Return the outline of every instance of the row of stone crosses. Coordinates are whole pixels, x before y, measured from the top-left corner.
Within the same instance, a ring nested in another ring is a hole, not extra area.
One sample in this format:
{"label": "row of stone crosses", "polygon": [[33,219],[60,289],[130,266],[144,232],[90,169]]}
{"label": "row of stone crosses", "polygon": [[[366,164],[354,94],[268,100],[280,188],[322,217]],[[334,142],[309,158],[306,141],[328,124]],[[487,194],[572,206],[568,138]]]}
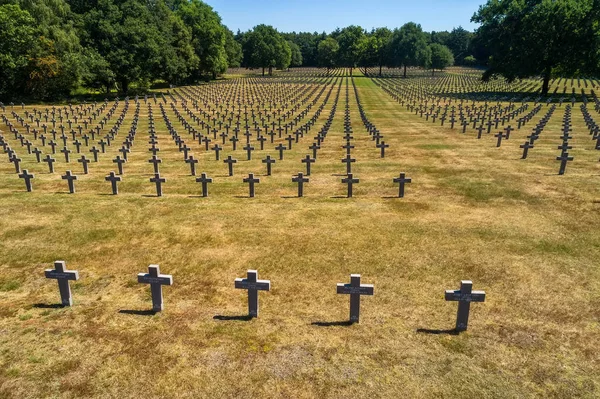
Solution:
{"label": "row of stone crosses", "polygon": [[[324,140],[331,125],[337,104],[342,83],[340,82],[338,93],[329,118],[322,129],[314,139],[318,140],[309,147],[313,152],[313,156],[307,155],[302,161],[306,166],[306,174],[299,173],[293,177],[292,181],[298,183],[298,195],[303,197],[303,184],[309,181],[311,163],[316,162],[317,151]],[[346,166],[347,177],[341,180],[348,186],[348,196],[352,197],[352,185],[359,182],[352,174],[352,163],[356,161],[350,154],[350,150],[354,147],[350,141],[352,129],[349,124],[348,82],[346,77],[346,107],[345,132],[346,145],[341,146],[347,150],[346,156],[342,161]],[[149,180],[156,185],[157,196],[162,196],[162,186],[166,179],[160,176],[159,165],[162,161],[155,155],[159,151],[157,137],[154,130],[154,123],[151,106],[149,107],[150,141],[152,156],[149,162],[153,164],[155,175]],[[383,140],[383,136],[368,119],[361,104],[355,84],[352,79],[356,99],[363,123],[369,134],[376,143],[376,147],[380,149],[381,157],[385,157],[385,149],[389,147]],[[195,175],[195,165],[198,161],[189,152],[189,148],[173,127],[162,104],[159,104],[166,124],[179,149],[184,155],[184,161],[190,165],[192,175]],[[139,101],[136,108],[132,126],[128,137],[119,151],[123,153],[123,159],[119,156],[112,162],[117,163],[119,176],[123,174],[123,165],[127,160],[127,156],[133,143],[139,116]],[[334,86],[332,86],[325,100],[315,115],[308,122],[295,132],[297,144],[299,136],[304,137],[304,131],[309,131],[327,102]],[[172,107],[180,121],[194,138],[198,137],[199,143],[204,142],[207,150],[210,139],[195,131],[179,113],[172,102]],[[19,157],[13,156],[12,160],[19,175],[25,182],[27,191],[33,190],[31,180],[35,177],[26,170],[20,171]],[[127,111],[128,103],[127,101],[115,128],[111,129],[111,134],[106,136],[108,146],[117,133]],[[404,197],[404,185],[412,181],[403,173],[392,181],[399,184],[399,197]],[[69,192],[74,193],[77,176],[68,170],[62,178],[68,182]],[[123,179],[112,171],[105,179],[111,183],[113,195],[118,193],[117,183]],[[261,180],[251,174],[242,181],[249,184],[250,197],[253,197],[255,192],[254,185]],[[202,196],[208,196],[207,184],[213,180],[204,173],[196,181],[202,184]],[[238,161],[229,156],[223,161],[228,164],[229,176],[233,176],[233,164]],[[247,150],[247,157],[251,160],[251,151],[255,148],[250,145],[250,135],[246,124]],[[271,175],[271,165],[277,161],[268,156],[263,161],[267,167],[267,176]],[[84,173],[88,173],[88,162],[83,155],[81,161],[84,168]],[[275,148],[279,150],[281,161],[286,147],[281,144]],[[46,160],[52,173],[54,169],[52,157],[48,156]],[[214,148],[216,155],[216,160],[219,160],[219,152],[222,148],[217,144]],[[294,140],[288,135],[288,145],[290,149]],[[264,145],[265,137],[259,136],[261,147]],[[0,145],[6,146],[7,142],[0,137]],[[231,138],[236,139],[239,130],[236,126],[235,136]],[[218,129],[212,129],[215,140]],[[68,163],[69,150],[64,154]],[[103,153],[105,150],[105,143],[101,141]],[[109,111],[109,115],[115,110],[116,105]],[[94,152],[94,160],[97,161],[97,152]],[[222,133],[223,143],[227,134]],[[15,128],[13,132],[17,139],[17,132]],[[23,146],[23,136],[19,137]],[[189,114],[193,115],[190,110],[186,107]],[[232,141],[235,150],[236,141]],[[40,162],[39,153],[35,153]],[[95,133],[91,130],[92,139]],[[279,129],[280,136],[283,129]],[[270,140],[273,141],[273,133]]]}
{"label": "row of stone crosses", "polygon": [[[473,282],[469,280],[463,280],[459,290],[445,290],[445,301],[458,301],[458,308],[455,327],[455,332],[467,331],[471,302],[484,302],[487,294],[483,291],[472,291]],[[361,274],[351,274],[349,283],[337,283],[337,294],[346,294],[350,296],[350,311],[349,324],[358,323],[360,319],[360,300],[363,295],[369,296],[374,295],[374,286],[370,284],[361,284]],[[138,283],[150,285],[152,300],[152,312],[157,313],[164,310],[162,286],[173,286],[173,275],[161,274],[159,265],[150,265],[147,273],[139,273],[137,277]],[[271,291],[271,280],[259,280],[257,270],[247,270],[247,278],[235,278],[234,283],[234,288],[247,290],[248,306],[248,319],[257,318],[259,313],[258,291]],[[79,280],[79,272],[75,270],[67,270],[65,261],[54,261],[54,269],[45,269],[45,278],[57,280],[61,299],[61,305],[67,307],[73,306],[73,299],[69,282]]]}
{"label": "row of stone crosses", "polygon": [[[475,102],[470,106],[464,105],[463,100],[458,104],[459,118],[456,119],[456,106],[450,107],[451,100],[442,107],[440,103],[443,99],[432,95],[424,96],[422,92],[407,91],[402,81],[376,80],[374,81],[378,85],[400,104],[421,117],[425,114],[425,121],[431,117],[434,123],[438,117],[443,127],[445,120],[450,120],[450,128],[454,130],[454,123],[459,122],[462,126],[462,133],[466,132],[467,127],[471,124],[473,129],[477,130],[477,138],[480,139],[487,126],[487,134],[491,133],[492,127],[497,129],[500,122],[504,125],[528,109],[528,104],[523,104],[516,110],[511,98],[509,106],[504,107],[500,103],[490,107],[487,102],[482,106],[476,107]],[[574,160],[574,157],[569,155],[568,150],[573,148],[569,142],[572,130],[571,109],[574,104],[574,99],[571,105],[566,106],[562,124],[561,144],[556,148],[560,150],[560,155],[555,158],[560,162],[559,175],[565,174],[567,163]],[[529,151],[537,140],[556,109],[556,104],[550,105],[550,99],[546,104],[551,107],[544,116],[538,122],[524,144],[520,145],[523,150],[522,159],[527,159]],[[596,150],[600,150],[600,126],[595,122],[587,109],[587,97],[583,96],[583,103],[580,108]],[[542,104],[536,104],[532,111],[518,118],[518,130],[528,122],[542,109]],[[496,147],[500,147],[503,140],[508,140],[514,128],[510,124],[493,136],[497,138]],[[592,89],[596,112],[600,110],[600,101]],[[427,109],[429,100],[432,102],[431,107]],[[446,117],[450,108],[450,118]],[[433,103],[437,101],[437,108]]]}

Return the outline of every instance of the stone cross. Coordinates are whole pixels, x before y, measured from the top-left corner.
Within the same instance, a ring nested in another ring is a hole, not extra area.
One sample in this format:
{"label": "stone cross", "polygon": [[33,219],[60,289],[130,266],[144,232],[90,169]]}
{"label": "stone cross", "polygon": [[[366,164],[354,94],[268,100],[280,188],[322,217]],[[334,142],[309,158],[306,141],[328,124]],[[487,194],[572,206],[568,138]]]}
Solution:
{"label": "stone cross", "polygon": [[374,285],[360,284],[361,274],[351,274],[351,280],[350,284],[338,283],[337,286],[337,294],[350,294],[350,323],[359,323],[360,307],[360,295],[374,295]]}
{"label": "stone cross", "polygon": [[385,149],[388,148],[389,148],[389,144],[386,144],[385,141],[381,141],[380,143],[375,146],[378,148],[380,148],[380,157],[383,158],[385,157]]}
{"label": "stone cross", "polygon": [[567,162],[575,160],[573,159],[575,158],[571,156],[566,152],[565,152],[555,159],[561,161],[560,169],[558,174],[560,175],[564,175],[566,169],[567,163]]}
{"label": "stone cross", "polygon": [[154,312],[159,312],[163,310],[163,302],[162,285],[173,285],[173,280],[172,275],[168,275],[160,274],[159,265],[151,265],[148,267],[149,273],[138,273],[138,283],[150,284],[152,297],[153,309]]}
{"label": "stone cross", "polygon": [[66,270],[66,265],[64,261],[54,261],[54,269],[45,269],[45,277],[51,279],[57,279],[63,307],[64,306],[72,306],[73,302],[70,287],[68,281],[73,279],[74,281],[79,279],[78,271],[70,270]]}
{"label": "stone cross", "polygon": [[486,295],[484,291],[472,291],[472,281],[466,280],[461,281],[461,286],[460,290],[445,290],[445,301],[459,301],[455,331],[465,331],[467,330],[470,307],[470,302],[484,302]]}
{"label": "stone cross", "polygon": [[258,291],[261,290],[270,291],[270,280],[257,280],[258,274],[256,270],[247,270],[247,279],[237,278],[235,280],[235,289],[244,289],[248,290],[248,306],[249,316],[253,318],[258,316],[259,312]]}
{"label": "stone cross", "polygon": [[207,177],[206,173],[202,173],[200,178],[196,178],[196,182],[201,183],[202,185],[202,197],[207,197],[208,195],[208,183],[212,183],[213,179]]}
{"label": "stone cross", "polygon": [[126,159],[121,158],[118,154],[115,159],[112,162],[117,164],[118,168],[118,174],[121,175],[123,174],[123,165],[126,161]]}
{"label": "stone cross", "polygon": [[346,172],[347,174],[351,174],[351,167],[352,163],[356,162],[356,160],[352,158],[351,158],[350,154],[347,154],[346,157],[341,160],[342,163],[346,163]]}
{"label": "stone cross", "polygon": [[305,177],[304,177],[302,173],[298,173],[298,175],[292,178],[292,182],[298,183],[298,197],[303,197],[303,187],[304,183],[308,183],[309,179]]}
{"label": "stone cross", "polygon": [[228,172],[229,176],[233,176],[233,164],[237,163],[237,160],[232,158],[232,157],[230,154],[223,162],[227,164],[228,164]]}
{"label": "stone cross", "polygon": [[402,172],[398,178],[394,178],[393,181],[395,183],[399,183],[399,198],[403,198],[404,196],[404,191],[406,182],[407,183],[411,183],[413,179],[409,178],[406,178],[404,172]]}
{"label": "stone cross", "polygon": [[91,162],[84,156],[86,155],[82,155],[80,159],[78,159],[78,162],[83,164],[83,170],[84,174],[88,174],[88,164]]}
{"label": "stone cross", "polygon": [[48,163],[49,171],[50,173],[54,173],[54,162],[56,162],[57,161],[48,154],[44,160],[44,162]]}
{"label": "stone cross", "polygon": [[349,173],[346,178],[342,179],[342,183],[343,183],[347,184],[348,188],[347,195],[348,198],[351,198],[353,194],[353,184],[357,184],[359,183],[359,179],[357,178],[353,178],[353,174]]}
{"label": "stone cross", "polygon": [[310,176],[311,167],[311,163],[315,163],[316,162],[315,158],[311,158],[307,153],[306,157],[301,160],[301,162],[306,164],[306,175],[309,176]]}
{"label": "stone cross", "polygon": [[501,132],[499,132],[493,136],[497,138],[497,142],[496,147],[500,147],[501,145],[502,139],[505,138],[504,134]]}
{"label": "stone cross", "polygon": [[243,181],[245,183],[249,183],[249,195],[252,199],[255,195],[255,185],[256,183],[260,183],[260,179],[259,178],[255,178],[253,173],[250,173],[248,177],[249,178],[244,178]]}
{"label": "stone cross", "polygon": [[156,174],[160,173],[159,172],[159,164],[162,163],[162,160],[156,157],[154,154],[148,162],[153,164],[154,172]]}
{"label": "stone cross", "polygon": [[105,180],[111,182],[112,191],[113,195],[117,195],[118,193],[118,189],[117,182],[119,182],[123,179],[119,176],[116,176],[114,171],[111,171],[109,175],[105,177]]}
{"label": "stone cross", "polygon": [[160,197],[162,196],[162,183],[163,183],[167,182],[165,178],[161,178],[159,173],[156,173],[154,177],[150,179],[150,182],[155,183],[156,185],[157,196]]}
{"label": "stone cross", "polygon": [[272,170],[272,164],[273,164],[277,161],[274,159],[272,159],[270,155],[266,155],[268,156],[266,158],[262,160],[262,163],[265,163],[267,168],[267,176],[271,176]]}
{"label": "stone cross", "polygon": [[284,160],[283,153],[287,148],[287,147],[280,143],[279,145],[274,148],[278,151],[279,151],[279,160]]}
{"label": "stone cross", "polygon": [[20,175],[19,174],[19,178],[21,178],[25,180],[26,188],[28,192],[31,192],[32,190],[32,185],[31,181],[34,177],[34,175],[33,174],[29,174],[27,169],[24,169]]}
{"label": "stone cross", "polygon": [[190,164],[191,171],[191,175],[194,176],[196,175],[196,168],[195,166],[199,161],[192,156],[194,155],[190,155],[185,161],[186,163]]}
{"label": "stone cross", "polygon": [[72,194],[76,192],[75,191],[74,181],[79,179],[78,178],[77,176],[72,174],[71,170],[67,170],[65,175],[61,176],[62,179],[68,181],[69,192]]}
{"label": "stone cross", "polygon": [[242,148],[247,151],[247,160],[251,160],[252,158],[252,151],[256,149],[255,148],[249,144],[248,144]]}
{"label": "stone cross", "polygon": [[528,151],[530,148],[534,148],[534,145],[532,144],[528,141],[527,141],[519,147],[523,149],[523,154],[521,159],[526,159],[528,155]]}

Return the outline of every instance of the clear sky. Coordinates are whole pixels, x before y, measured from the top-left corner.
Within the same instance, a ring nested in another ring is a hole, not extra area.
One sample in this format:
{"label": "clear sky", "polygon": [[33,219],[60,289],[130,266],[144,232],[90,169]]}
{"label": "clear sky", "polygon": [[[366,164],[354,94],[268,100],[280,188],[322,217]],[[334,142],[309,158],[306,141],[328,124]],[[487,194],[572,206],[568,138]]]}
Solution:
{"label": "clear sky", "polygon": [[271,25],[283,32],[299,31],[320,32],[325,31],[329,33],[337,28],[355,24],[367,29],[386,26],[390,28],[399,27],[409,21],[419,23],[425,31],[434,31],[449,30],[460,25],[467,30],[473,30],[478,26],[470,22],[471,17],[486,0],[372,0],[208,0],[204,0],[218,12],[227,26],[235,32],[239,29],[245,31],[261,23]]}

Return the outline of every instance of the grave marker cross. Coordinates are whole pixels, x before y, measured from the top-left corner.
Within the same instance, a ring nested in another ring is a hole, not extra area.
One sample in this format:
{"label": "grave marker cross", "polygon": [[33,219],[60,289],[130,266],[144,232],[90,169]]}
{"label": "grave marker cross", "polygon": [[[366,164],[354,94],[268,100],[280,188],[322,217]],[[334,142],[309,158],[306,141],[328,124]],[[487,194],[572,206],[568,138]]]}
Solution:
{"label": "grave marker cross", "polygon": [[459,301],[455,331],[465,331],[467,330],[470,307],[470,302],[484,302],[486,295],[484,291],[472,291],[472,281],[466,280],[461,281],[461,286],[460,290],[445,290],[445,301]]}
{"label": "grave marker cross", "polygon": [[236,289],[244,289],[248,290],[248,306],[249,316],[253,318],[258,316],[259,312],[258,291],[261,290],[270,291],[270,280],[257,280],[258,272],[255,270],[247,270],[247,279],[237,278],[235,280],[234,285]]}
{"label": "grave marker cross", "polygon": [[350,323],[358,323],[360,314],[360,295],[374,295],[374,285],[360,284],[361,278],[361,274],[351,274],[351,280],[350,284],[338,283],[337,286],[337,294],[350,294]]}
{"label": "grave marker cross", "polygon": [[149,273],[138,273],[138,283],[150,284],[152,297],[153,307],[153,312],[159,312],[163,310],[163,302],[162,285],[172,285],[173,283],[172,275],[168,275],[160,274],[159,265],[151,265],[148,267]]}
{"label": "grave marker cross", "polygon": [[54,269],[45,269],[45,277],[51,279],[57,279],[63,307],[64,306],[72,306],[73,302],[70,287],[68,281],[73,280],[75,281],[79,279],[78,271],[70,270],[66,270],[66,263],[63,261],[54,261]]}

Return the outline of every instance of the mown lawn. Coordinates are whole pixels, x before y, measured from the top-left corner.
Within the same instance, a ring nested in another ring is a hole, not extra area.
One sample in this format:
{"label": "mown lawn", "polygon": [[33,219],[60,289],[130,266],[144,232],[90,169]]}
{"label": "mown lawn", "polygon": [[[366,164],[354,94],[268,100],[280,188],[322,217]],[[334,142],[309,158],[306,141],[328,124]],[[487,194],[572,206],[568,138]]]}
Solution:
{"label": "mown lawn", "polygon": [[[464,135],[409,113],[366,77],[355,77],[361,101],[390,146],[383,160],[362,126],[350,85],[350,105],[355,140],[354,173],[360,180],[353,199],[344,198],[342,132],[344,88],[333,125],[305,188],[305,198],[297,198],[291,175],[305,169],[299,158],[309,153],[307,140],[274,166],[274,175],[267,178],[260,160],[268,151],[247,162],[239,149],[235,177],[226,177],[226,165],[194,147],[201,160],[198,168],[215,179],[208,198],[199,198],[200,189],[173,144],[155,106],[158,133],[167,147],[161,153],[166,184],[164,198],[152,197],[144,116],[147,111],[142,105],[140,141],[134,148],[118,196],[112,196],[104,176],[115,167],[107,157],[90,176],[80,175],[77,194],[67,195],[66,183],[58,177],[68,166],[59,163],[55,176],[24,153],[24,165],[36,173],[33,193],[27,193],[4,154],[0,155],[0,398],[159,397],[261,397],[302,398],[325,397],[443,398],[599,397],[600,393],[600,267],[600,164],[577,105],[573,110],[573,161],[564,176],[558,176],[557,147],[564,106],[558,109],[527,160],[521,160],[520,145],[544,111],[497,149],[491,135],[478,140],[472,131]],[[469,331],[456,336],[417,331],[453,329],[457,304],[444,302],[444,289],[458,289],[461,279],[472,279],[475,288],[487,291],[487,302],[472,304]],[[375,285],[375,296],[362,298],[361,324],[323,327],[312,323],[344,321],[348,316],[348,296],[336,295],[335,283],[348,282],[350,273],[361,273],[364,283]],[[219,320],[213,317],[246,314],[246,292],[234,289],[233,279],[245,276],[247,269],[258,269],[259,278],[271,279],[272,291],[260,293],[260,318],[249,321]],[[173,274],[174,286],[164,288],[165,312],[152,316],[125,313],[121,310],[148,310],[151,305],[148,287],[137,283],[136,274],[147,270],[148,264],[160,264],[162,273]],[[44,279],[43,270],[59,259],[80,272],[80,280],[72,285],[75,304],[72,308],[47,307],[59,301],[56,282]],[[414,180],[401,200],[391,179],[403,171]],[[252,200],[241,178],[251,171],[261,176]],[[319,128],[329,112],[329,104],[319,121]]]}

